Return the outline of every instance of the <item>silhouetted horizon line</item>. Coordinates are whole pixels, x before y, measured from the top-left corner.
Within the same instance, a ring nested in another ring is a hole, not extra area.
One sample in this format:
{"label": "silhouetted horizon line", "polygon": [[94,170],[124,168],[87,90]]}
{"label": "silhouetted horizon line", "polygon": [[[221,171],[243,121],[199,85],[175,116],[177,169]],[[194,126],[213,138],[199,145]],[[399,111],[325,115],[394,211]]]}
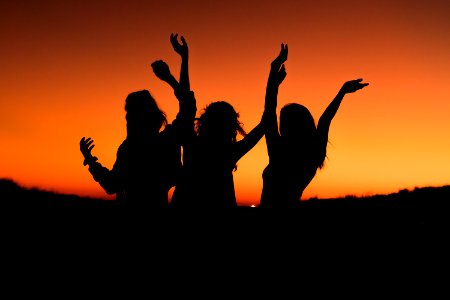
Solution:
{"label": "silhouetted horizon line", "polygon": [[[443,189],[450,189],[450,184],[443,184],[445,185],[433,186],[416,186],[413,188],[399,188],[396,192],[386,193],[365,194],[361,195],[349,194],[343,196],[333,197],[320,197],[314,196],[300,200],[301,202],[316,201],[324,201],[362,199],[369,199],[386,197],[386,198],[394,196],[422,191],[427,191]],[[0,194],[5,191],[26,191],[40,193],[46,193],[55,195],[59,195],[63,197],[75,197],[85,200],[102,201],[113,202],[116,200],[102,197],[92,196],[85,196],[74,193],[59,192],[42,187],[35,186],[33,187],[26,187],[13,178],[8,177],[0,178]],[[247,207],[253,207],[253,204],[241,204],[238,206]]]}

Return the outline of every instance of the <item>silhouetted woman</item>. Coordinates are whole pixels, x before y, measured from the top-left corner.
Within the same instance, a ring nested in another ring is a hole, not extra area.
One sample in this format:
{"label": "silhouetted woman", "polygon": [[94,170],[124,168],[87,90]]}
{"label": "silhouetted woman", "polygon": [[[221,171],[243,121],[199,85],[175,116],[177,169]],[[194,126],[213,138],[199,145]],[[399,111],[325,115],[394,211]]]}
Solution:
{"label": "silhouetted woman", "polygon": [[160,110],[155,100],[147,89],[131,93],[127,96],[125,103],[127,134],[126,138],[118,148],[116,160],[111,170],[103,166],[90,152],[94,146],[92,139],[83,137],[80,142],[80,149],[84,157],[84,165],[89,165],[89,170],[93,177],[108,194],[116,194],[117,203],[122,206],[134,209],[156,209],[168,207],[168,193],[170,188],[174,186],[176,177],[181,167],[181,149],[172,126],[168,125],[164,112]]}
{"label": "silhouetted woman", "polygon": [[[263,119],[247,135],[239,119],[239,115],[232,105],[224,101],[213,102],[206,106],[199,118],[195,120],[196,108],[196,101],[193,93],[184,88],[181,93],[176,93],[180,101],[184,101],[190,109],[190,119],[186,120],[183,138],[183,169],[181,177],[175,188],[171,203],[174,207],[191,208],[232,208],[237,207],[234,184],[233,173],[240,158],[253,148],[264,134]],[[162,78],[156,75],[174,87],[173,79]],[[238,134],[243,136],[242,140],[237,140]],[[186,67],[184,78],[188,78]]]}
{"label": "silhouetted woman", "polygon": [[[352,93],[368,85],[368,83],[361,83],[362,79],[347,81],[321,116],[316,128],[314,119],[307,108],[297,103],[288,104],[280,110],[280,126],[279,131],[276,112],[277,102],[277,97],[270,98],[270,103],[266,107],[266,112],[268,116],[265,136],[269,158],[269,163],[263,172],[263,186],[260,207],[283,208],[298,207],[303,191],[315,176],[317,169],[322,168],[326,157],[326,151],[328,140],[328,134],[331,122],[337,111],[346,93]],[[280,69],[287,58],[287,46],[281,50],[279,57],[273,61],[271,72]]]}

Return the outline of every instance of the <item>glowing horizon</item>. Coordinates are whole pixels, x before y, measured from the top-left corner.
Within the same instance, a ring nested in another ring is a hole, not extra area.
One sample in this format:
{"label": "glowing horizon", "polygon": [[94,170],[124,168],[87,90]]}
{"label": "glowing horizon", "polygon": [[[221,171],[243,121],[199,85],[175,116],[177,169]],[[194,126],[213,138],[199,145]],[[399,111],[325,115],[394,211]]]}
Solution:
{"label": "glowing horizon", "polygon": [[[287,76],[280,88],[278,110],[287,103],[298,102],[309,108],[316,121],[345,81],[360,78],[371,84],[362,90],[346,96],[331,125],[326,163],[306,189],[303,197],[333,198],[348,195],[386,194],[407,188],[450,184],[450,100],[450,1],[339,1],[234,1],[214,3],[205,0],[183,1],[67,1],[46,0],[1,3],[0,36],[2,40],[0,78],[2,97],[0,104],[0,178],[10,178],[22,185],[66,193],[111,199],[92,178],[83,161],[78,145],[81,136],[92,136],[96,145],[93,152],[107,168],[111,168],[119,145],[125,137],[124,101],[127,93],[148,88],[172,122],[177,112],[178,104],[170,88],[155,77],[150,68],[151,61],[164,59],[174,74],[179,74],[180,59],[170,46],[169,37],[172,32],[185,36],[189,45],[191,87],[196,94],[199,111],[212,101],[225,99],[237,109],[247,132],[258,123],[263,110],[265,87],[271,60],[277,55],[281,43],[289,44],[289,57],[286,63]],[[264,138],[238,162],[238,170],[234,173],[236,194],[239,205],[258,204],[262,185],[262,172],[268,161]]]}

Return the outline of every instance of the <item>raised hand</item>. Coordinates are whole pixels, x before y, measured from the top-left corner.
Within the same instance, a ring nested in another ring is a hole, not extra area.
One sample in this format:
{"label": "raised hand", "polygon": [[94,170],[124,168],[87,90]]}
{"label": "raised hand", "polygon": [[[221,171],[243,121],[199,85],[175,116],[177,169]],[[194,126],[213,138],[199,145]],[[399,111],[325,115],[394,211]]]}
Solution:
{"label": "raised hand", "polygon": [[165,62],[161,60],[157,60],[151,64],[151,66],[155,75],[160,79],[164,81],[168,82],[172,80],[173,76],[170,71],[169,66]]}
{"label": "raised hand", "polygon": [[362,83],[363,78],[359,78],[361,79],[352,80],[345,82],[341,88],[341,92],[346,93],[352,93],[363,88],[368,85],[370,84],[368,83]]}
{"label": "raised hand", "polygon": [[181,42],[181,44],[178,40],[178,34],[175,34],[171,33],[170,37],[170,41],[174,50],[181,56],[187,56],[188,54],[188,46],[183,36],[180,36]]}
{"label": "raised hand", "polygon": [[80,150],[84,157],[84,161],[83,164],[86,165],[92,162],[98,161],[97,160],[97,158],[93,156],[91,152],[92,150],[95,146],[93,143],[94,141],[89,137],[86,139],[84,136],[80,141]]}
{"label": "raised hand", "polygon": [[285,66],[283,63],[281,67],[276,74],[276,81],[279,86],[284,80],[287,74],[286,71]]}
{"label": "raised hand", "polygon": [[271,66],[269,77],[269,81],[268,82],[269,86],[273,86],[274,84],[279,85],[282,83],[286,76],[286,72],[284,64],[285,61],[286,63],[288,52],[288,46],[282,43],[280,52],[276,58],[272,61]]}
{"label": "raised hand", "polygon": [[282,43],[281,45],[281,49],[279,55],[274,59],[272,63],[272,67],[278,67],[278,68],[285,62],[286,62],[288,54],[288,45]]}

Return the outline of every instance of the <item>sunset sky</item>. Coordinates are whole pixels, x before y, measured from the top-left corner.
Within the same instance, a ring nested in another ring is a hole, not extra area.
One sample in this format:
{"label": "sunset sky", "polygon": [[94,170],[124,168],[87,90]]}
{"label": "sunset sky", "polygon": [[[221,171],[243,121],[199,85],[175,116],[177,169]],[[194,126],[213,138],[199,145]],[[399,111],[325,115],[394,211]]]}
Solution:
{"label": "sunset sky", "polygon": [[[92,137],[96,145],[93,152],[106,167],[111,168],[115,160],[116,150],[126,135],[124,101],[128,93],[148,88],[172,122],[177,112],[178,104],[169,86],[155,77],[149,64],[158,59],[164,59],[178,78],[181,59],[173,50],[169,41],[170,33],[178,33],[186,38],[189,46],[191,87],[195,92],[199,111],[212,101],[226,100],[239,112],[245,129],[249,132],[259,121],[263,110],[265,89],[271,61],[277,56],[281,43],[288,43],[287,77],[280,88],[278,109],[289,102],[298,102],[309,108],[316,121],[346,80],[362,78],[371,85],[355,93],[347,95],[331,125],[326,163],[304,192],[304,200],[311,197],[326,198],[353,195],[359,196],[397,192],[399,189],[450,184],[450,0],[314,1],[291,0],[287,1],[244,0],[212,1],[203,0],[127,1],[64,0],[0,0],[0,178],[9,178],[27,187],[37,187],[52,191],[111,199],[92,178],[79,151],[79,139],[84,136]],[[262,172],[268,162],[264,137],[238,164],[238,169],[234,174],[237,199],[240,205],[258,204],[262,186]]]}

